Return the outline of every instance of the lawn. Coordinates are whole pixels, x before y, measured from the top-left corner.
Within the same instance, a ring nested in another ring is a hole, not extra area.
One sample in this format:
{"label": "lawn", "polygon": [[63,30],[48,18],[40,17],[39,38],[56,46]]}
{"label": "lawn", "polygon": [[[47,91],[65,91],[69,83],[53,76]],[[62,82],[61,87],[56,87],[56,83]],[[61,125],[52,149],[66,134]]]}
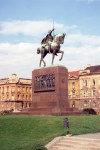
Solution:
{"label": "lawn", "polygon": [[[35,150],[35,146],[39,144],[41,144],[45,145],[55,137],[57,136],[64,135],[65,131],[64,130],[63,123],[64,117],[56,116],[38,116],[18,115],[6,115],[4,116],[0,116],[0,150]],[[85,116],[68,116],[70,127],[70,133],[74,135],[78,134],[93,133],[100,132],[100,116],[98,115],[89,115]]]}

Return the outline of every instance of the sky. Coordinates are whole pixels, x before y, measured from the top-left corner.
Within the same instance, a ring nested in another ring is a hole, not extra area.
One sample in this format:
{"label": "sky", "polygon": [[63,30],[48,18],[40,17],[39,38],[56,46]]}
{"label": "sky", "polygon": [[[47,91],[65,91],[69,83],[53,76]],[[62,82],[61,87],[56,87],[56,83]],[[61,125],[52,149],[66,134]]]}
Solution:
{"label": "sky", "polygon": [[[64,56],[62,60],[63,61],[59,61],[60,55],[59,53],[56,57],[54,61],[54,65],[64,66],[70,71],[81,70],[85,68],[89,65],[100,65],[100,0],[0,0],[0,78],[4,78],[8,77],[12,74],[16,74],[20,77],[25,78],[32,78],[32,70],[39,68],[40,54],[37,54],[37,48],[40,47],[41,40],[44,38],[50,29],[55,28],[54,35],[61,33],[66,33],[65,37],[64,42],[61,46],[61,48],[64,52]],[[53,66],[51,64],[52,55],[48,54],[45,58],[46,63],[47,67]]]}

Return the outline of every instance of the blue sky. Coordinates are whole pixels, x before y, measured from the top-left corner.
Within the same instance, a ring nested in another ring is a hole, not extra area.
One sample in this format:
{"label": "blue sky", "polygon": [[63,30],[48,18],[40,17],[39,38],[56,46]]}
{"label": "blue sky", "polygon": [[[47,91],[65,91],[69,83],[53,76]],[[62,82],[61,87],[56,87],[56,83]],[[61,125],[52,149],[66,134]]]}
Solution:
{"label": "blue sky", "polygon": [[[63,65],[67,67],[69,71],[83,69],[89,64],[94,65],[100,65],[100,61],[99,57],[100,53],[100,0],[0,0],[0,63],[0,78],[7,77],[14,73],[15,73],[22,77],[31,78],[31,74],[33,69],[38,68],[40,56],[36,54],[36,50],[40,43],[42,39],[47,33],[49,29],[52,29],[54,20],[55,34],[63,32],[66,33],[66,37],[64,43],[61,47],[62,50],[64,50],[64,56],[63,60],[59,63],[59,57],[61,56],[56,57],[54,64],[57,65]],[[47,67],[51,65],[51,55],[48,55],[45,59],[47,63]]]}

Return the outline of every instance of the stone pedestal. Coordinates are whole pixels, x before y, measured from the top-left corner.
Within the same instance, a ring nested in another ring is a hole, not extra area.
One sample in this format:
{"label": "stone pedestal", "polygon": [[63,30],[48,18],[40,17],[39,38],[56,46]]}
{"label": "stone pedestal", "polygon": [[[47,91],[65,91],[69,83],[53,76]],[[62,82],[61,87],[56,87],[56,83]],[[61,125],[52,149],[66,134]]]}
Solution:
{"label": "stone pedestal", "polygon": [[61,66],[56,66],[52,67],[49,67],[37,69],[32,71],[32,104],[30,110],[33,114],[42,115],[66,115],[67,111],[68,106],[69,108],[68,99],[68,71],[65,67]]}

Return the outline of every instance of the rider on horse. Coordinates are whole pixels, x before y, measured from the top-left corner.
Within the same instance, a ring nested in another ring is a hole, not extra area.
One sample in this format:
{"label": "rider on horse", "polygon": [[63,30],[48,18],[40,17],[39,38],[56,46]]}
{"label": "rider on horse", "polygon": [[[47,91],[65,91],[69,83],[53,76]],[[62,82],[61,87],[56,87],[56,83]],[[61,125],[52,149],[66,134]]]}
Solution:
{"label": "rider on horse", "polygon": [[54,37],[52,35],[53,30],[54,32],[54,28],[51,30],[49,30],[47,36],[46,34],[46,38],[45,36],[41,42],[41,44],[45,49],[45,46],[48,46],[49,54],[50,52],[51,46],[51,42],[52,42]]}
{"label": "rider on horse", "polygon": [[41,66],[42,61],[43,62],[45,67],[46,65],[46,64],[44,60],[44,57],[49,53],[53,54],[52,55],[52,65],[56,54],[57,57],[57,53],[61,53],[61,58],[59,60],[61,61],[63,57],[64,52],[60,49],[60,45],[64,43],[64,39],[66,34],[65,33],[59,34],[58,34],[53,37],[51,34],[54,29],[50,31],[49,31],[46,37],[42,40],[41,45],[41,46],[37,48],[37,54],[41,54],[40,62],[39,66]]}

